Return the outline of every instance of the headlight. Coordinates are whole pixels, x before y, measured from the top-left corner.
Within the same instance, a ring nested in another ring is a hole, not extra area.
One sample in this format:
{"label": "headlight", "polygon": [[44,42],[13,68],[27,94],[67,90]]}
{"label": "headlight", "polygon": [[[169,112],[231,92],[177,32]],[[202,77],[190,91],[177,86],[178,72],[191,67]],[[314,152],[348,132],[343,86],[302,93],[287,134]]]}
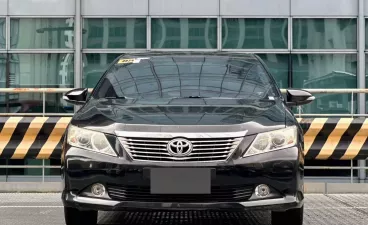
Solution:
{"label": "headlight", "polygon": [[243,156],[244,157],[257,154],[273,151],[294,146],[296,144],[297,140],[297,128],[296,126],[292,126],[287,128],[269,132],[262,133],[258,134],[253,142],[246,152]]}
{"label": "headlight", "polygon": [[88,130],[76,127],[77,126],[70,125],[68,129],[67,138],[67,142],[72,146],[85,149],[88,150],[97,152],[114,156],[117,156],[115,152],[112,148],[108,141],[103,133]]}

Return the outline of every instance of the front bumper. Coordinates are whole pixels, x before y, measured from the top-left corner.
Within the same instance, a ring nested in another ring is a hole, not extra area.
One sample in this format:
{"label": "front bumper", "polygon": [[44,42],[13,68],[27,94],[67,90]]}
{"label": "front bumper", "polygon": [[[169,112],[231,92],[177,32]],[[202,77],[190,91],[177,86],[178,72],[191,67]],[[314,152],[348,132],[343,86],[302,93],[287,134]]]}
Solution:
{"label": "front bumper", "polygon": [[[273,152],[242,158],[234,159],[221,163],[199,163],[195,164],[181,163],[173,163],[169,164],[161,163],[134,162],[73,148],[68,149],[62,169],[64,188],[62,198],[64,206],[82,209],[110,211],[121,210],[214,210],[253,210],[258,209],[278,211],[283,211],[293,208],[298,208],[302,206],[304,197],[303,192],[303,157],[300,148],[294,147]],[[261,199],[256,197],[253,191],[250,198],[237,200],[233,198],[228,200],[222,197],[218,200],[209,198],[202,198],[200,194],[195,201],[181,198],[170,200],[170,198],[154,198],[146,193],[142,196],[132,197],[128,199],[118,199],[108,193],[103,198],[96,198],[88,194],[89,187],[97,182],[105,185],[124,186],[128,185],[138,187],[148,187],[150,182],[146,178],[145,169],[154,167],[192,167],[213,168],[215,175],[211,182],[213,186],[219,187],[240,186],[255,187],[260,184],[265,184],[271,187],[272,193],[269,198]]]}
{"label": "front bumper", "polygon": [[131,210],[241,210],[261,210],[284,211],[289,209],[301,207],[303,204],[303,200],[299,199],[295,196],[289,195],[281,198],[242,202],[220,203],[172,203],[150,202],[124,202],[105,199],[98,199],[87,197],[76,196],[69,192],[63,196],[64,206],[71,207],[75,207],[84,210],[97,210],[108,211]]}

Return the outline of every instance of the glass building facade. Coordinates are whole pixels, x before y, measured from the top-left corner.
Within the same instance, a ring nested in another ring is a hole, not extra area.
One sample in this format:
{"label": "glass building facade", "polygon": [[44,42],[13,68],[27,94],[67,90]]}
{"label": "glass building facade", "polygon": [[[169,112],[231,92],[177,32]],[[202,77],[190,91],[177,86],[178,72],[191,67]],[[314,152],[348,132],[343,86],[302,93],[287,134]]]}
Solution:
{"label": "glass building facade", "polygon": [[[11,88],[22,87],[37,88],[48,87],[53,88],[94,87],[104,71],[117,56],[124,53],[142,51],[212,51],[249,52],[256,53],[265,61],[276,80],[280,88],[365,88],[366,67],[365,52],[368,47],[367,28],[364,18],[368,16],[368,0],[313,0],[307,1],[303,0],[261,0],[257,1],[243,0],[189,0],[185,1],[175,0],[111,0],[107,1],[93,0],[56,0],[51,2],[46,0],[35,1],[27,0],[0,0],[0,88]],[[346,94],[316,94],[317,99],[312,104],[303,106],[302,113],[313,114],[336,114],[367,113],[365,96]],[[0,93],[0,103],[35,101],[25,112],[42,112],[42,94],[6,94]],[[63,101],[61,94],[46,94],[46,113],[73,113],[74,108]],[[9,160],[1,159],[0,165],[59,165],[58,160]],[[39,176],[42,170],[33,169],[0,169],[0,175],[17,176],[30,175]],[[18,106],[0,107],[0,112],[21,112]],[[45,174],[58,176],[57,169],[47,169]],[[351,165],[349,161],[339,163],[345,165]],[[363,31],[364,40],[359,38]],[[316,4],[322,6],[315,9]]]}

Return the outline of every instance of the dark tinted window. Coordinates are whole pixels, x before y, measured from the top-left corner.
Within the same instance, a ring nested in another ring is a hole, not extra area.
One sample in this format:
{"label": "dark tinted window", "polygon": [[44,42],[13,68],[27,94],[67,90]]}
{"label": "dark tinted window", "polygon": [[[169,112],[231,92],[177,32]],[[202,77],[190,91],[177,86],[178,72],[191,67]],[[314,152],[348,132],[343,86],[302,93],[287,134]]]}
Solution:
{"label": "dark tinted window", "polygon": [[[196,56],[187,56],[163,57],[156,56],[152,57],[127,59],[126,61],[120,63],[116,63],[108,72],[98,85],[94,94],[94,98],[116,97],[120,97],[124,96],[133,98],[146,99],[169,98],[194,96],[209,97],[243,98],[252,99],[259,99],[277,95],[276,88],[261,64],[253,58],[235,58],[215,56],[202,57]],[[133,62],[128,60],[136,60]]]}

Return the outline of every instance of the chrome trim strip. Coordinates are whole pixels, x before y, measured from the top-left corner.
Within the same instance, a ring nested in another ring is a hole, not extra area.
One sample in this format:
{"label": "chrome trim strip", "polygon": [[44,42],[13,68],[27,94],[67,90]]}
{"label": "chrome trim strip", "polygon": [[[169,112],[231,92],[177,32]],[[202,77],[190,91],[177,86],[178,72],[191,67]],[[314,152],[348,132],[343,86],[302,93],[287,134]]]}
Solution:
{"label": "chrome trim strip", "polygon": [[[121,141],[125,143],[123,144],[130,146],[128,145],[139,146],[149,146],[158,147],[162,147],[166,149],[167,144],[148,144],[136,143],[132,144],[125,141]],[[147,142],[149,142],[148,140]]]}
{"label": "chrome trim strip", "polygon": [[165,132],[148,132],[126,131],[115,131],[116,135],[119,137],[127,138],[126,137],[138,138],[142,137],[147,138],[177,138],[181,137],[190,139],[201,138],[234,138],[243,137],[247,134],[248,130],[244,131],[234,132],[223,132],[199,133],[191,132],[185,133],[179,132],[175,133],[169,132],[171,133]]}
{"label": "chrome trim strip", "polygon": [[[146,156],[140,155],[138,156],[133,154],[133,157],[146,158],[150,158],[150,159],[145,161],[149,161],[151,162],[155,160],[151,160],[151,158],[163,159],[170,159],[173,161],[165,161],[168,162],[180,162],[184,160],[191,159],[197,159],[201,157],[180,157],[180,158],[172,156],[164,157],[158,156],[160,157],[154,156]],[[211,156],[211,158],[221,158],[228,155],[229,154],[225,154],[223,155],[215,156]],[[144,160],[134,158],[134,161],[142,161]],[[199,161],[195,161],[193,162],[204,162],[201,160],[197,160]],[[213,160],[208,161],[211,162],[215,160]],[[160,162],[165,162],[163,161],[157,161]],[[192,162],[194,161],[189,161],[191,162],[194,163]]]}
{"label": "chrome trim strip", "polygon": [[[235,204],[239,204],[245,207],[269,206],[275,205],[279,205],[291,203],[297,203],[298,201],[296,197],[292,196],[286,196],[286,197],[275,199],[271,199],[252,201],[235,203]],[[85,204],[100,205],[105,206],[109,206],[113,207],[118,205],[123,202],[112,200],[104,199],[100,199],[85,197],[76,196],[73,199],[75,202]],[[194,207],[196,206],[211,205],[215,205],[218,203],[181,203],[181,205],[185,206],[185,205]],[[169,209],[171,205],[170,203],[156,203],[162,206],[160,207],[166,208],[165,205],[167,205]]]}
{"label": "chrome trim strip", "polygon": [[286,197],[275,199],[259,200],[255,201],[243,202],[239,203],[245,207],[249,207],[264,206],[277,205],[281,204],[294,203],[298,202],[297,198],[293,196],[286,196]]}

